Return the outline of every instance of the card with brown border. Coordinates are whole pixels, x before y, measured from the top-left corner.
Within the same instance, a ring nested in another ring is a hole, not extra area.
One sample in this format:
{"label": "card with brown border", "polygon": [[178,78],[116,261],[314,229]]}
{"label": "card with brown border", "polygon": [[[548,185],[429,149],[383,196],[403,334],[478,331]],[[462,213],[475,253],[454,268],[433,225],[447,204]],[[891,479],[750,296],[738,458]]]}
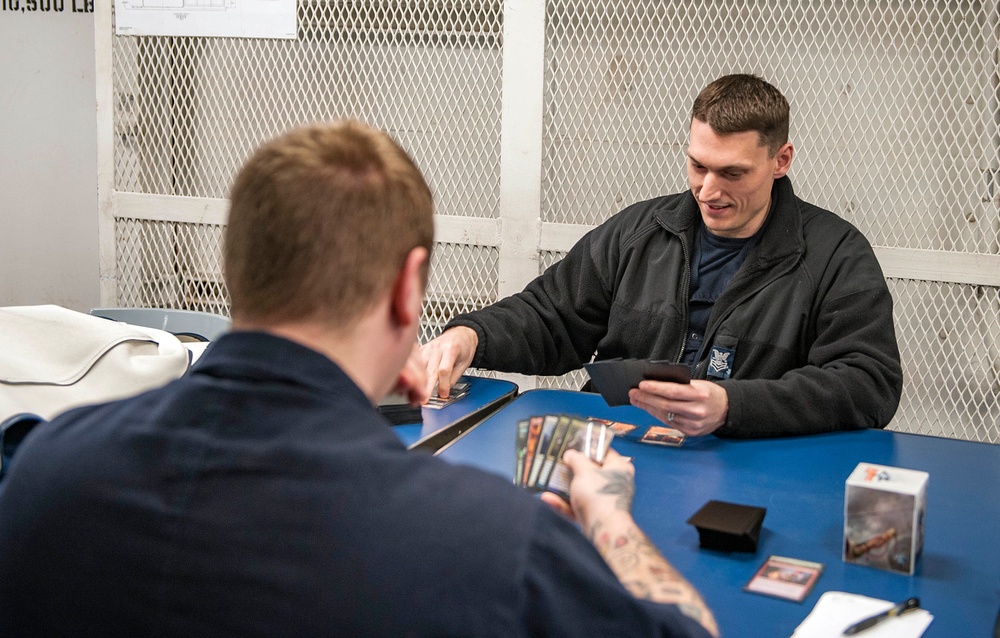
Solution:
{"label": "card with brown border", "polygon": [[772,555],[761,566],[744,588],[745,591],[801,602],[808,596],[823,570],[823,565],[820,563]]}
{"label": "card with brown border", "polygon": [[658,445],[672,446],[677,447],[682,445],[686,437],[684,433],[676,429],[663,426],[651,426],[641,438],[640,442]]}

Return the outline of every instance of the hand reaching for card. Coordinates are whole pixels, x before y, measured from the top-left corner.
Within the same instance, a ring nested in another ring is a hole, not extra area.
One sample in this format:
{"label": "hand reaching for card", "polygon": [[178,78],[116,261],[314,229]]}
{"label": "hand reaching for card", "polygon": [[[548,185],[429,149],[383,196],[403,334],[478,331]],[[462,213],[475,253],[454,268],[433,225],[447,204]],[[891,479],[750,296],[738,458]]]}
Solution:
{"label": "hand reaching for card", "polygon": [[452,386],[465,371],[471,363],[478,345],[478,336],[473,329],[463,326],[458,326],[449,329],[420,348],[419,355],[426,369],[426,393],[428,397],[436,386],[439,396],[447,399]]}

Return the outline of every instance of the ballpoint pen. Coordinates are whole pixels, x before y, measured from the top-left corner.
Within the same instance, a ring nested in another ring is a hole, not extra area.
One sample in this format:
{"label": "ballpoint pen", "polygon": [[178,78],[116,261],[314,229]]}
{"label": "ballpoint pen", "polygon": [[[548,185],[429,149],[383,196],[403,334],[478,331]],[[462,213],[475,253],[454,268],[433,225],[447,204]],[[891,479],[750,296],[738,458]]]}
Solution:
{"label": "ballpoint pen", "polygon": [[860,621],[850,626],[844,630],[843,635],[853,635],[868,629],[888,619],[899,615],[910,610],[919,608],[920,603],[918,598],[909,598],[885,611]]}

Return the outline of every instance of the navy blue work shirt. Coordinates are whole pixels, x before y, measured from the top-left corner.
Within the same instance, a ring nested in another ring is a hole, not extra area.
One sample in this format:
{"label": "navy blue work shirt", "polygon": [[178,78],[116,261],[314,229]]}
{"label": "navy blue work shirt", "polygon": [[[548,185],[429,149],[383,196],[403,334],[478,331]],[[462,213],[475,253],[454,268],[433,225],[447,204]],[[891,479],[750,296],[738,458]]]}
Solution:
{"label": "navy blue work shirt", "polygon": [[708,635],[674,606],[639,601],[628,593],[579,530],[532,496],[499,477],[406,450],[351,378],[329,359],[296,343],[263,333],[234,332],[215,342],[188,375],[162,388],[126,400],[73,410],[38,428],[26,439],[0,488],[0,636],[347,636]]}

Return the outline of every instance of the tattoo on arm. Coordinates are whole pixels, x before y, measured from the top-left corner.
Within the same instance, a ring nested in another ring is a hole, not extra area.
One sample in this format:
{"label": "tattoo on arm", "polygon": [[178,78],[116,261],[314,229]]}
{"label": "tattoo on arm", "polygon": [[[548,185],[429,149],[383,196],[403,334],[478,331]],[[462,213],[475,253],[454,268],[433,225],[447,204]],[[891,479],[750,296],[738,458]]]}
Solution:
{"label": "tattoo on arm", "polygon": [[609,471],[601,470],[600,475],[606,479],[607,483],[599,491],[600,494],[616,495],[615,505],[617,509],[629,512],[631,509],[632,502],[634,495],[634,483],[630,476],[624,472],[616,471]]}
{"label": "tattoo on arm", "polygon": [[588,531],[588,536],[627,590],[637,597],[651,601],[676,605],[681,612],[702,624],[711,632],[718,633],[714,619],[697,592],[668,562],[641,530],[631,521],[624,528],[620,525],[614,529],[608,529],[615,526],[604,521],[598,521]]}

